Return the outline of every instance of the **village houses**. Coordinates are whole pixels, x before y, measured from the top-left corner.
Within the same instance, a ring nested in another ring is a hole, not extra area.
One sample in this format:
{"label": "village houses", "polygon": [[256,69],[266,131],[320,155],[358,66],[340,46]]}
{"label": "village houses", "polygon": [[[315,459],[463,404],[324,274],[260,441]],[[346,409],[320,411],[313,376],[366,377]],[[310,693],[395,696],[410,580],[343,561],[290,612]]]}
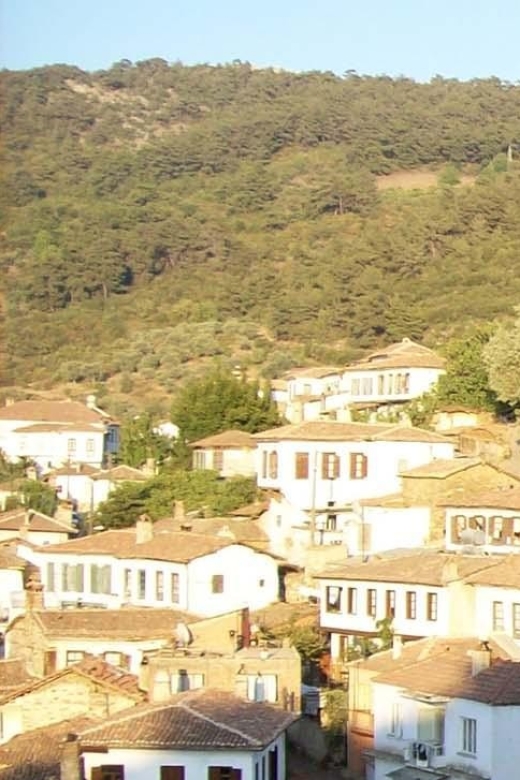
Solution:
{"label": "village houses", "polygon": [[256,549],[225,536],[210,536],[189,531],[157,530],[148,516],[142,516],[134,528],[105,531],[61,544],[35,548],[19,543],[18,553],[39,568],[44,589],[46,607],[76,604],[114,608],[124,605],[156,607],[170,607],[202,615],[222,614],[246,606],[256,610],[278,599],[280,591],[279,560],[270,553]]}
{"label": "village houses", "polygon": [[11,402],[0,409],[0,449],[8,460],[26,459],[33,462],[42,474],[52,469],[72,462],[84,463],[99,469],[119,450],[119,424],[96,406],[95,396],[88,396],[86,405],[76,401],[58,401],[34,400]]}

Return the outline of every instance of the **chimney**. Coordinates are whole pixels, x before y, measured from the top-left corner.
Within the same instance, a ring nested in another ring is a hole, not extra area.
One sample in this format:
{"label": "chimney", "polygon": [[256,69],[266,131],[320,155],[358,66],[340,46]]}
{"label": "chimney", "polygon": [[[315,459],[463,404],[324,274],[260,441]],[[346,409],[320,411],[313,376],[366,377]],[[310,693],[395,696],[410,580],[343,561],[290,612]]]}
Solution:
{"label": "chimney", "polygon": [[153,537],[153,524],[150,517],[146,514],[142,514],[139,518],[136,523],[136,543],[140,544],[151,541]]}
{"label": "chimney", "polygon": [[155,673],[150,673],[148,695],[148,700],[151,702],[157,702],[166,701],[172,697],[171,689],[170,676],[167,670],[158,669]]}
{"label": "chimney", "polygon": [[182,523],[185,518],[185,513],[184,502],[181,500],[174,500],[174,512],[173,519],[178,522]]}
{"label": "chimney", "polygon": [[443,586],[451,582],[456,580],[460,578],[457,562],[452,558],[448,558],[444,563],[442,570],[441,579]]}
{"label": "chimney", "polygon": [[150,457],[146,459],[145,465],[142,468],[142,473],[147,476],[151,477],[155,476],[157,472],[155,459]]}
{"label": "chimney", "polygon": [[26,607],[27,611],[40,610],[44,609],[44,596],[43,591],[44,587],[39,578],[39,574],[33,572],[29,577],[29,578],[25,587],[26,601]]}
{"label": "chimney", "polygon": [[87,396],[86,400],[86,404],[87,408],[94,410],[96,410],[97,409],[96,404],[96,396],[92,394],[91,394]]}
{"label": "chimney", "polygon": [[471,673],[473,677],[477,676],[478,674],[491,666],[491,659],[492,653],[487,641],[482,641],[477,650],[471,650],[467,652],[470,657],[472,662],[472,668]]}
{"label": "chimney", "polygon": [[144,656],[141,661],[139,669],[138,678],[138,686],[140,690],[148,692],[149,688],[150,666],[148,658]]}
{"label": "chimney", "polygon": [[60,776],[61,780],[81,780],[84,776],[80,756],[80,747],[78,738],[76,734],[69,733],[61,744],[60,767]]}
{"label": "chimney", "polygon": [[19,535],[22,540],[28,541],[28,536],[30,528],[30,524],[33,516],[34,515],[34,511],[30,509],[26,509],[24,513],[24,518],[22,523],[19,528]]}
{"label": "chimney", "polygon": [[394,633],[392,640],[392,656],[393,660],[397,660],[401,657],[403,644],[402,640],[402,636]]}
{"label": "chimney", "polygon": [[249,607],[244,607],[241,611],[241,626],[240,633],[242,637],[242,647],[249,647],[251,638],[250,617]]}

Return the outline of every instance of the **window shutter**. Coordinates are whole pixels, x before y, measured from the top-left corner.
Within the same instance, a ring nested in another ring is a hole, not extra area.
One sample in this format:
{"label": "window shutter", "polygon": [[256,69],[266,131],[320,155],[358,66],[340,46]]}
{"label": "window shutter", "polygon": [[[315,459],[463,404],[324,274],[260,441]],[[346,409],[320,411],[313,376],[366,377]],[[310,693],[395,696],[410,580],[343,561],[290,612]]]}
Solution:
{"label": "window shutter", "polygon": [[307,479],[309,475],[309,457],[308,453],[304,452],[296,453],[295,460],[295,475],[297,479]]}
{"label": "window shutter", "polygon": [[102,768],[100,767],[92,767],[91,770],[91,774],[90,776],[91,780],[102,780]]}
{"label": "window shutter", "polygon": [[241,780],[242,776],[242,770],[240,769],[233,769],[232,772],[232,780]]}

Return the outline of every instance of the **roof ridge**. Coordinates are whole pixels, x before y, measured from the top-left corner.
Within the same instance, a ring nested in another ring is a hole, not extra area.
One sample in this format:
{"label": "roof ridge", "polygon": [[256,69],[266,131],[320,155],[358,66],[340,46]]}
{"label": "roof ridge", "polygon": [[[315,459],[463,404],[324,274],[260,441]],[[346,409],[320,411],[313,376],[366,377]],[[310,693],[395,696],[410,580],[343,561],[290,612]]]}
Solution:
{"label": "roof ridge", "polygon": [[[187,711],[191,714],[217,727],[239,736],[252,744],[261,746],[261,741],[232,726],[220,722],[191,708],[188,703],[183,702],[179,702],[178,707]],[[200,697],[193,697],[195,701]]]}

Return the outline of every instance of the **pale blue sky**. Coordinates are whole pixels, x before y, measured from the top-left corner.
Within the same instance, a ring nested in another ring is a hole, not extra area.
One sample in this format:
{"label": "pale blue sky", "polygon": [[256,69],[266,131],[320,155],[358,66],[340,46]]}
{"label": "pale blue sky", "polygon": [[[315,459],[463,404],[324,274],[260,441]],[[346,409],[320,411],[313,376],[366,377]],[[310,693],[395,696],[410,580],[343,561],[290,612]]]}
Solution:
{"label": "pale blue sky", "polygon": [[265,0],[261,3],[241,0],[39,0],[0,0],[0,68],[23,69],[59,62],[74,64],[86,70],[104,69],[123,57],[135,61],[158,56],[168,61],[223,63],[238,59],[260,66],[273,66],[293,70],[331,70],[340,75],[350,68],[366,74],[407,75],[424,82],[436,74],[464,79],[494,75],[512,82],[520,80],[520,0],[314,0]]}

